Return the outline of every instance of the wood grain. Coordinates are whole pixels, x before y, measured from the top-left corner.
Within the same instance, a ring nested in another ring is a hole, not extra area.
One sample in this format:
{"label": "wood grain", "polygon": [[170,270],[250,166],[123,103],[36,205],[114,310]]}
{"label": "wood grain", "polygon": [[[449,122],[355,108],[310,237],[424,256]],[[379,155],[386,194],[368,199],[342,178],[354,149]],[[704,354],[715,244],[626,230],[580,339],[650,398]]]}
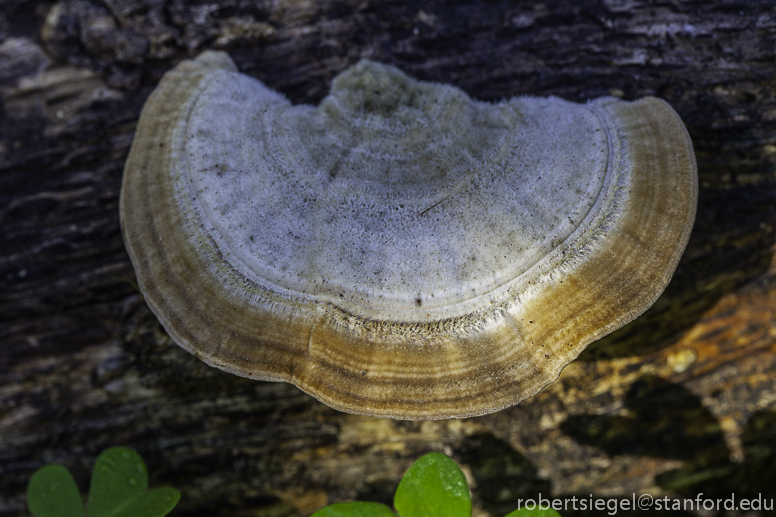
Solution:
{"label": "wood grain", "polygon": [[[772,480],[776,472],[776,262],[776,6],[770,1],[651,2],[615,0],[528,3],[289,0],[279,2],[127,0],[4,1],[0,3],[0,460],[0,515],[26,515],[24,489],[31,473],[46,462],[68,465],[85,493],[93,460],[102,449],[119,444],[136,448],[148,462],[152,486],[173,485],[184,493],[175,515],[302,516],[329,502],[356,498],[388,502],[403,472],[422,453],[436,449],[461,462],[474,487],[476,515],[502,516],[526,495],[629,497],[633,492],[657,495],[776,496]],[[167,68],[210,47],[227,50],[240,68],[297,102],[318,102],[337,73],[362,57],[393,64],[420,79],[454,84],[480,100],[496,100],[521,94],[556,95],[576,102],[608,94],[630,99],[652,94],[670,102],[686,123],[695,147],[700,178],[699,211],[689,246],[666,293],[644,316],[592,346],[542,393],[506,411],[469,420],[411,423],[345,415],[325,407],[291,386],[240,379],[206,366],[169,341],[139,295],[120,234],[117,203],[123,165],[143,102]]]}

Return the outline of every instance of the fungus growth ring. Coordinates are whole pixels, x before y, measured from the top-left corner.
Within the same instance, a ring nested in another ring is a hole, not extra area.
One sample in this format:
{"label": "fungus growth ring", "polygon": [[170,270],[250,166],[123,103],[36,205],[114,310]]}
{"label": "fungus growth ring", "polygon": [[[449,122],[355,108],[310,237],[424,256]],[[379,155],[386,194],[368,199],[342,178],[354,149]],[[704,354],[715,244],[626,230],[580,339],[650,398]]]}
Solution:
{"label": "fungus growth ring", "polygon": [[145,105],[124,173],[120,207],[124,237],[145,299],[176,343],[211,365],[254,379],[291,382],[332,407],[353,413],[407,419],[436,419],[479,415],[510,407],[550,383],[588,344],[627,323],[647,309],[665,288],[685,247],[694,219],[697,195],[695,160],[690,139],[678,115],[663,101],[649,97],[630,103],[606,97],[581,105],[554,98],[516,98],[496,104],[474,101],[458,88],[413,80],[394,67],[363,60],[338,76],[320,106],[294,106],[258,81],[238,73],[226,53],[208,52],[169,71]]}

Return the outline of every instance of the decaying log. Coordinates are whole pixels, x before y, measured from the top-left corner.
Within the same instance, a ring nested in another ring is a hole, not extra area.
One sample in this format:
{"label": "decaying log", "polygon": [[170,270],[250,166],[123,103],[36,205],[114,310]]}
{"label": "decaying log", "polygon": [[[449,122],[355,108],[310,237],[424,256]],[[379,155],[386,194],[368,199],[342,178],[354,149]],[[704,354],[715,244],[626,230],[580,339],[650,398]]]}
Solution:
{"label": "decaying log", "polygon": [[[584,0],[531,3],[429,0],[424,2],[304,0],[258,1],[105,0],[17,1],[0,1],[0,491],[0,515],[26,515],[24,488],[33,470],[55,461],[70,467],[85,494],[92,462],[100,451],[118,443],[136,448],[148,462],[152,486],[175,485],[184,495],[173,515],[303,516],[329,502],[354,499],[388,502],[402,474],[417,457],[428,451],[444,451],[460,463],[472,483],[477,515],[502,516],[526,496],[631,497],[632,493],[660,496],[776,497],[776,228],[776,5],[771,1],[701,1]],[[559,96],[575,102],[608,94],[630,99],[652,94],[667,100],[685,121],[695,146],[700,177],[699,211],[690,244],[666,293],[643,317],[592,346],[541,394],[501,413],[465,420],[412,423],[351,416],[327,408],[290,385],[247,381],[207,367],[171,342],[143,301],[121,239],[117,205],[123,164],[143,102],[167,69],[209,47],[228,51],[241,69],[297,102],[319,102],[336,74],[362,57],[393,64],[421,79],[454,84],[480,100],[495,100],[521,94]],[[563,516],[601,514],[567,511]]]}

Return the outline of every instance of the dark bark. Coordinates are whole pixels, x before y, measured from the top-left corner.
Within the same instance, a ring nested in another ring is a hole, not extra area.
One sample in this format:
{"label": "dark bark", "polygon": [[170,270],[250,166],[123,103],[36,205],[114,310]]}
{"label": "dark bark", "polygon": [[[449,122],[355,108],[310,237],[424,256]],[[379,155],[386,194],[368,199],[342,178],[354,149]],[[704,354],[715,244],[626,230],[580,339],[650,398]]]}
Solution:
{"label": "dark bark", "polygon": [[[526,495],[630,496],[632,492],[720,497],[776,496],[776,392],[776,263],[776,5],[771,1],[695,1],[588,0],[534,4],[492,1],[442,2],[297,0],[190,4],[181,0],[64,0],[60,2],[0,0],[0,480],[0,515],[25,515],[25,486],[33,470],[50,461],[68,465],[85,493],[92,461],[102,449],[119,444],[135,447],[148,462],[152,485],[173,485],[184,493],[175,515],[307,515],[327,502],[357,498],[387,502],[405,469],[422,453],[438,449],[461,462],[474,485],[478,515],[501,516]],[[205,366],[172,343],[143,302],[121,239],[117,206],[123,165],[142,104],[165,70],[207,48],[226,49],[241,69],[297,102],[315,103],[326,94],[331,78],[361,57],[394,64],[418,78],[457,85],[478,99],[495,100],[520,94],[553,95],[578,101],[609,94],[631,99],[653,94],[670,102],[688,126],[697,154],[701,188],[696,225],[688,248],[666,293],[643,317],[591,347],[542,393],[516,407],[488,416],[460,421],[410,423],[351,416],[331,410],[289,385],[248,381]]]}

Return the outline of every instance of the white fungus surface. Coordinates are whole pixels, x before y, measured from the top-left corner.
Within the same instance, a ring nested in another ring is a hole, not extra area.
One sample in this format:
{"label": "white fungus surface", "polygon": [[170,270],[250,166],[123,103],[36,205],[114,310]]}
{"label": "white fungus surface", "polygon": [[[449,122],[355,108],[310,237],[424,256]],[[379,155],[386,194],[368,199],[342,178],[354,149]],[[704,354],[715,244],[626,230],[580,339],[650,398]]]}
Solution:
{"label": "white fungus surface", "polygon": [[563,243],[588,217],[600,194],[607,173],[608,143],[601,121],[589,107],[556,99],[518,98],[498,104],[475,102],[457,88],[415,81],[391,66],[363,61],[335,79],[331,92],[318,107],[296,106],[252,78],[228,70],[213,73],[198,96],[187,122],[183,153],[188,164],[184,175],[202,226],[237,273],[268,290],[331,302],[357,314],[380,310],[383,317],[405,319],[411,313],[428,313],[482,297],[510,283]]}
{"label": "white fungus surface", "polygon": [[688,241],[697,202],[697,171],[690,137],[676,112],[662,100],[650,97],[631,102],[605,97],[582,106],[555,98],[516,98],[497,104],[475,102],[457,88],[412,80],[394,67],[363,61],[339,75],[319,107],[295,106],[256,80],[241,75],[226,53],[209,51],[168,71],[145,105],[125,168],[120,207],[123,235],[146,302],[175,342],[210,365],[253,379],[290,382],[334,408],[358,414],[405,419],[436,419],[478,416],[516,404],[554,380],[587,345],[636,318],[664,291]]}

